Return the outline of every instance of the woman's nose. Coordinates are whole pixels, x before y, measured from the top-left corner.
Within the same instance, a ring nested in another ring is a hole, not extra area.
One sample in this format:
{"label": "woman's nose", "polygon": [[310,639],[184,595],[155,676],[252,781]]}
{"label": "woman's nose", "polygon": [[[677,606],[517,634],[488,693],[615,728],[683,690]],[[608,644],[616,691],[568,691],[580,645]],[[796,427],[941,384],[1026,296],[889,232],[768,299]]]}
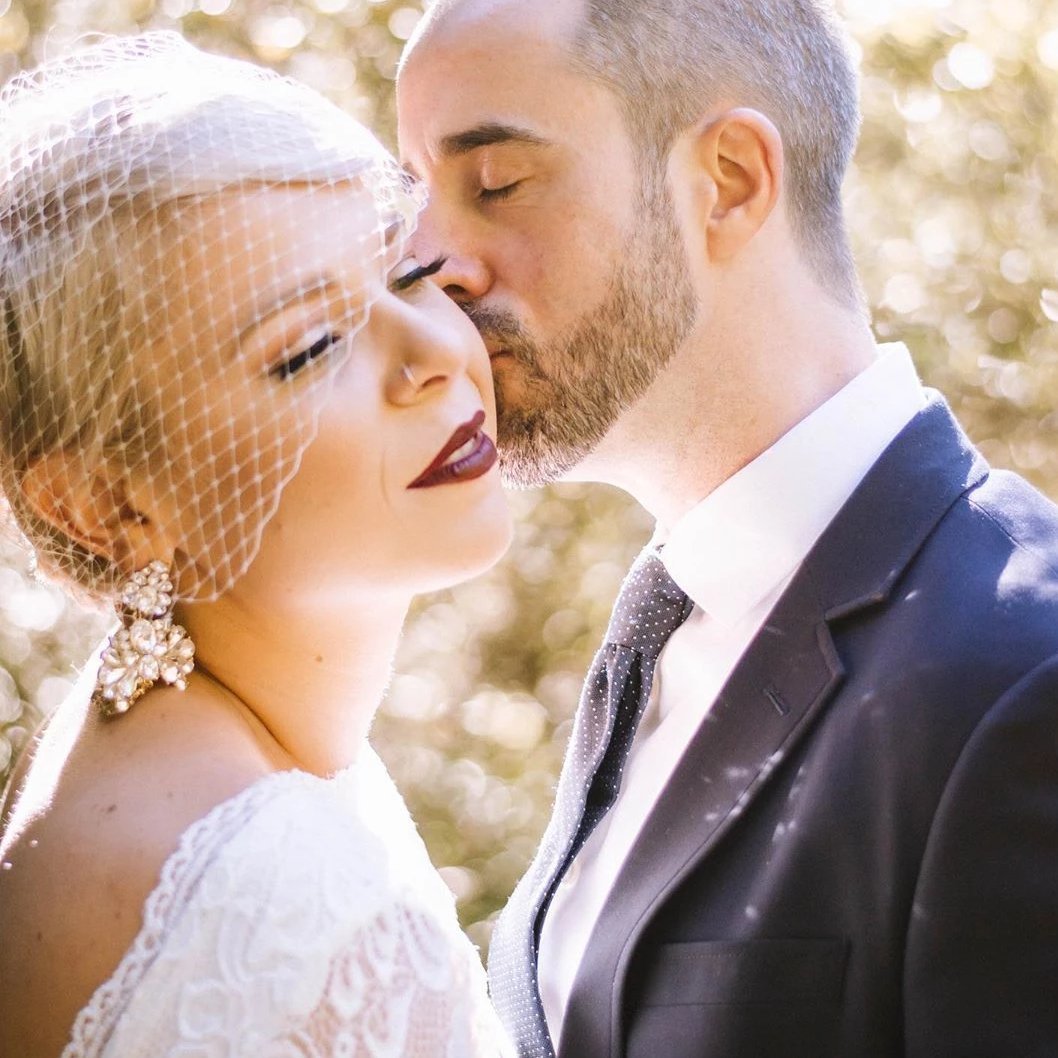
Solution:
{"label": "woman's nose", "polygon": [[417,305],[402,305],[404,320],[401,339],[394,344],[390,367],[389,396],[396,403],[414,403],[441,391],[468,373],[477,337],[472,326],[459,310],[438,291],[433,291],[434,297],[425,298]]}

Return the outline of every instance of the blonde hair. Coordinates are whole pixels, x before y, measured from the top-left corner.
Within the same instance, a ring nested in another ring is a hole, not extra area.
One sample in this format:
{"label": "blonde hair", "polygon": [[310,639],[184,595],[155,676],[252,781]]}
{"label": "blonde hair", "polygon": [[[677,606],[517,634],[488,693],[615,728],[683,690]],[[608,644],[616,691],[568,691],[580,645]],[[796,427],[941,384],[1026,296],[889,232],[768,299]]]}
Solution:
{"label": "blonde hair", "polygon": [[154,412],[135,392],[136,352],[142,347],[147,304],[153,292],[137,289],[134,266],[137,225],[177,205],[248,187],[335,184],[379,173],[377,185],[398,184],[395,163],[368,132],[310,89],[248,64],[200,53],[172,34],[149,34],[139,38],[110,41],[18,79],[0,95],[0,429],[0,496],[45,569],[95,597],[112,595],[117,575],[111,564],[37,515],[23,495],[23,479],[36,460],[57,450],[77,451],[89,468],[119,453],[125,468],[139,465],[160,445]]}
{"label": "blonde hair", "polygon": [[[45,570],[94,593],[109,594],[114,576],[108,559],[92,552],[35,512],[23,494],[22,479],[38,458],[50,452],[75,448],[95,438],[104,439],[103,449],[93,454],[100,459],[113,445],[123,446],[128,459],[137,438],[147,440],[149,410],[132,399],[133,331],[126,326],[127,304],[113,251],[115,242],[107,236],[115,218],[95,222],[78,252],[52,261],[50,267],[19,278],[17,265],[5,267],[3,304],[4,326],[0,334],[0,487],[16,524],[36,554],[43,557]],[[86,370],[70,372],[63,361],[72,354],[84,359]],[[110,390],[108,399],[99,400],[103,385]]]}

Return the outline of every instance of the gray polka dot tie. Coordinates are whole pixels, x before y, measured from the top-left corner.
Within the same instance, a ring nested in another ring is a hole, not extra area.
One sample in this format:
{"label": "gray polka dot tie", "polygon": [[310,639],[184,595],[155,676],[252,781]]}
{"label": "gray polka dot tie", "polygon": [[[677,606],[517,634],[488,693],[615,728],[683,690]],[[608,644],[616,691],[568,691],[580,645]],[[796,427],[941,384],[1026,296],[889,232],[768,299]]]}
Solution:
{"label": "gray polka dot tie", "polygon": [[542,918],[563,876],[581,847],[618,797],[624,767],[637,725],[648,700],[657,659],[672,633],[684,622],[694,606],[668,575],[656,551],[642,551],[621,588],[605,640],[590,669],[577,712],[558,786],[554,811],[536,856],[497,923],[490,948],[489,975],[494,1004],[521,1058],[552,1058],[554,1051],[543,1013],[537,981],[537,949]]}

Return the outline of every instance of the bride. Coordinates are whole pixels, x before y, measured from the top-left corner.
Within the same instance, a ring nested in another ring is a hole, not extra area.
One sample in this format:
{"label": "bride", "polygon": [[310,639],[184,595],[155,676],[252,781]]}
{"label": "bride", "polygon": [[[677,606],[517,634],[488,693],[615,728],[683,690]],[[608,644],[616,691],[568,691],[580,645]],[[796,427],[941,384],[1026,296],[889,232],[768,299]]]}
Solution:
{"label": "bride", "polygon": [[11,522],[34,549],[40,569],[80,597],[113,607],[120,621],[82,687],[52,718],[29,766],[15,781],[0,848],[0,1054],[23,1057],[366,1056],[471,1058],[508,1052],[485,999],[484,974],[396,790],[366,741],[410,598],[481,572],[507,548],[511,527],[495,466],[493,399],[488,358],[474,327],[429,278],[441,264],[408,259],[403,249],[418,202],[387,155],[358,124],[303,87],[239,62],[205,55],[166,33],[101,44],[21,78],[0,97],[0,480]]}

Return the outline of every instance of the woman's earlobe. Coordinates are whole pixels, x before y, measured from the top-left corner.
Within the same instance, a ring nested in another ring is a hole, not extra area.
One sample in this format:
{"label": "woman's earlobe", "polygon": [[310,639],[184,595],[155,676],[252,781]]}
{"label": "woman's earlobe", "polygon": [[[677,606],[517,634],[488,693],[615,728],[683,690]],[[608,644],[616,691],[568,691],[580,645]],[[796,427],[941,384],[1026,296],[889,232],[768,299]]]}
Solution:
{"label": "woman's earlobe", "polygon": [[27,469],[21,483],[22,499],[33,514],[82,547],[106,560],[120,564],[141,553],[154,555],[153,530],[150,517],[131,503],[126,489],[120,478],[110,478],[104,466],[91,471],[81,458],[73,457],[64,449],[39,456]]}
{"label": "woman's earlobe", "polygon": [[113,538],[109,532],[102,504],[91,481],[92,475],[86,473],[83,465],[75,472],[69,452],[59,450],[37,457],[27,468],[21,482],[22,500],[33,514],[62,534],[92,552],[108,559],[113,559]]}

